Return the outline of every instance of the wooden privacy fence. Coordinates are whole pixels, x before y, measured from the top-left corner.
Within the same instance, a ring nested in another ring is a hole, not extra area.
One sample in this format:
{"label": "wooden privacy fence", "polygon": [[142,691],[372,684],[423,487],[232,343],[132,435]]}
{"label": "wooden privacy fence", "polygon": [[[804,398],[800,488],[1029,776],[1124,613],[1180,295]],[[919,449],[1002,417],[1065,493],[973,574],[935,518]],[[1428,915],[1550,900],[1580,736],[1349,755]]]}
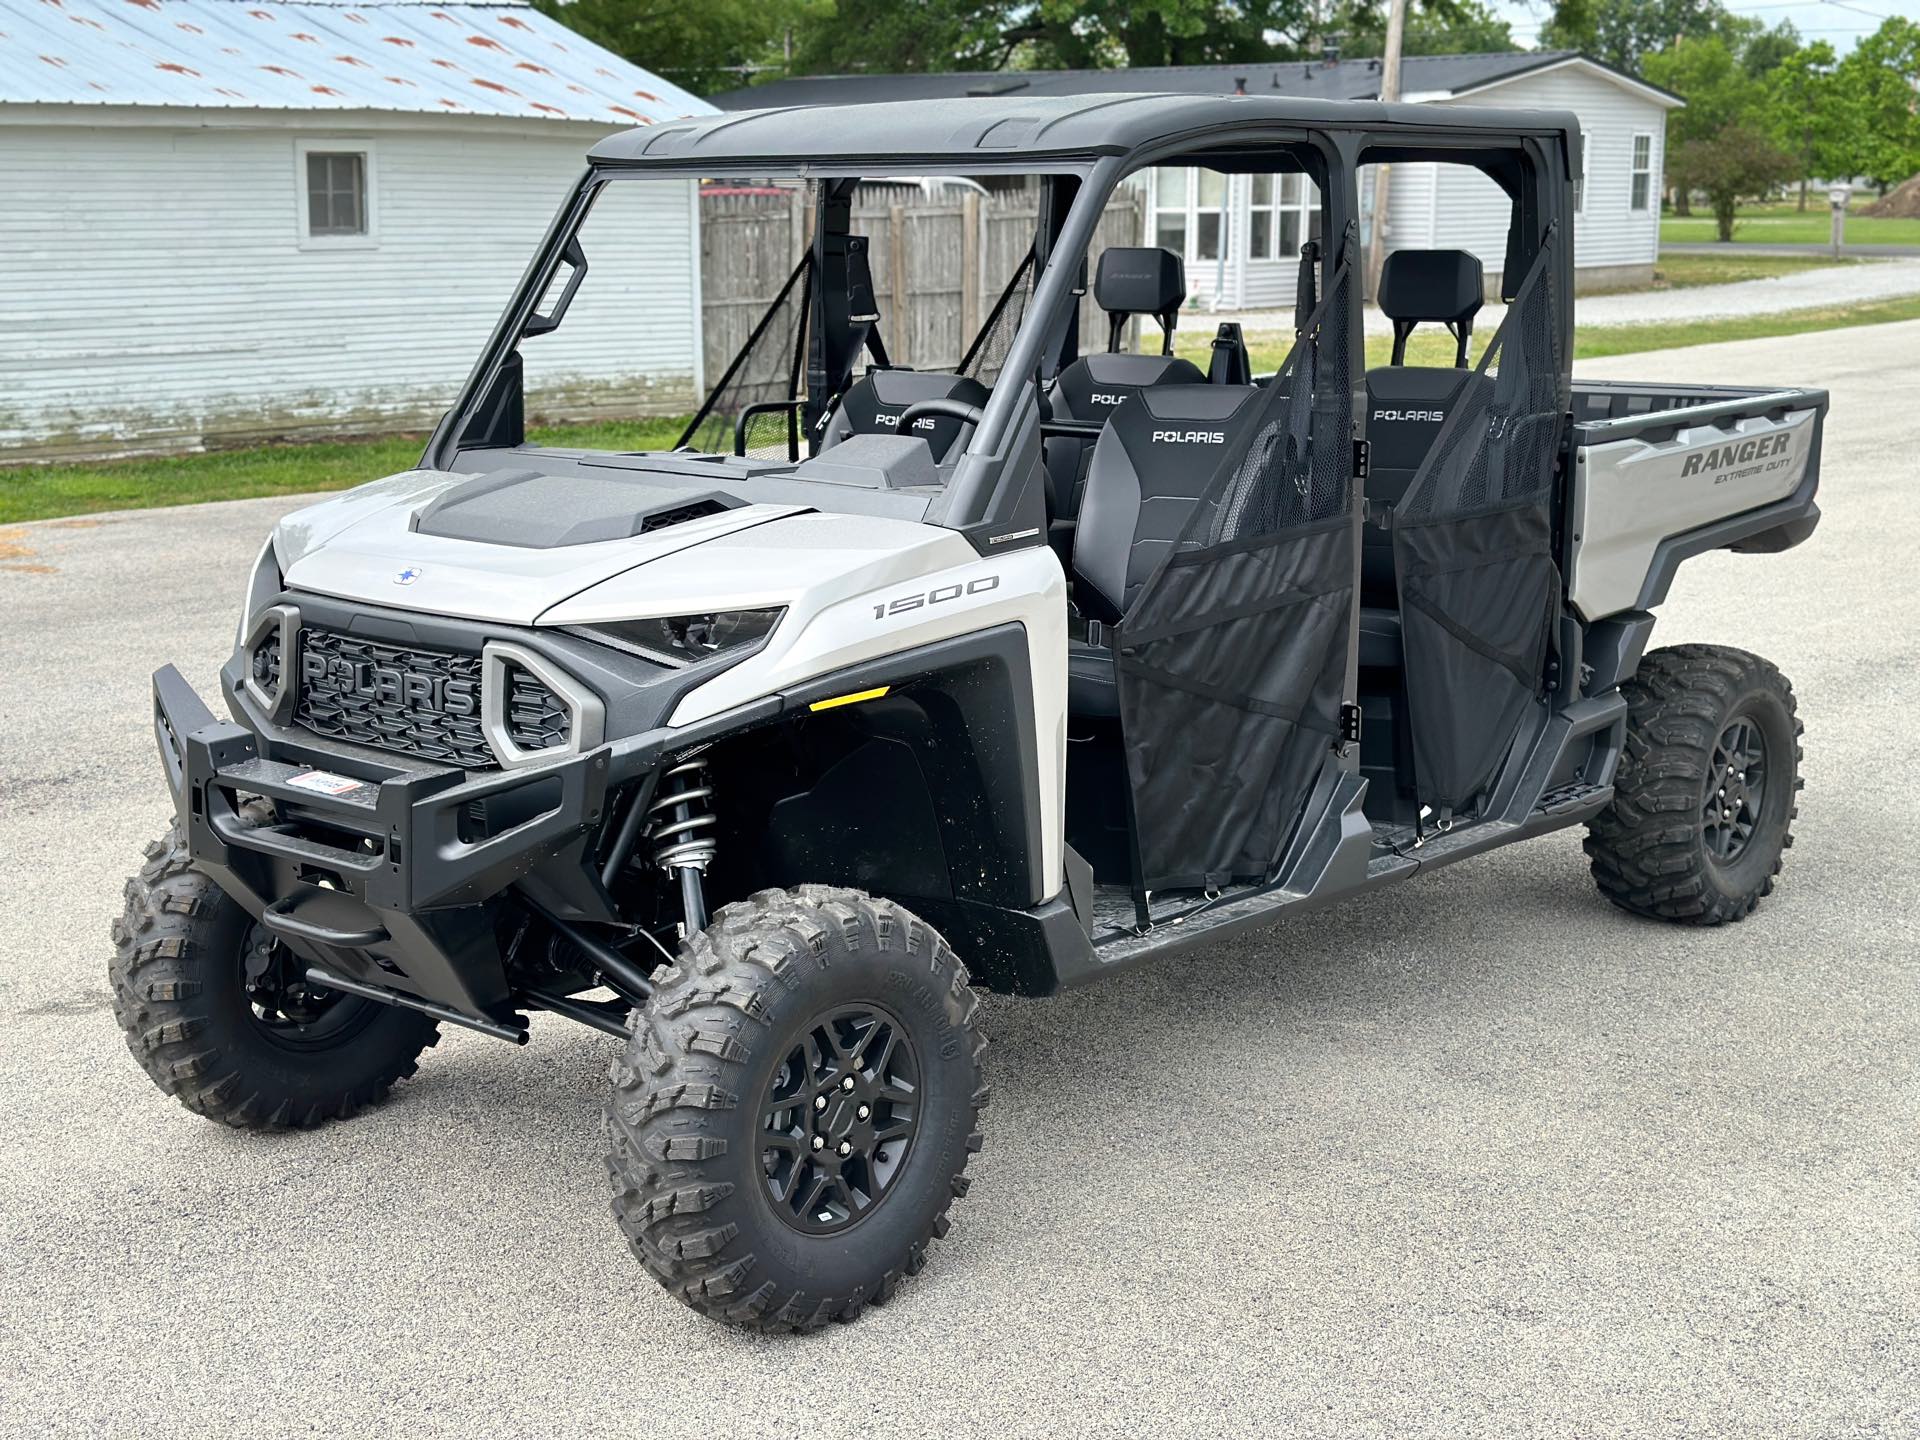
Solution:
{"label": "wooden privacy fence", "polygon": [[[924,370],[954,370],[1032,246],[1039,210],[1037,185],[989,193],[952,186],[931,195],[916,186],[869,183],[858,192],[852,212],[852,232],[866,237],[882,336],[892,363]],[[811,236],[813,208],[808,188],[770,185],[714,187],[701,193],[701,288],[705,376],[710,386],[724,373],[791,275]],[[1090,251],[1090,264],[1109,245],[1139,245],[1143,228],[1142,197],[1130,187],[1110,198]],[[785,398],[785,368],[771,355],[753,366],[754,400]],[[1106,325],[1089,294],[1082,302],[1082,347],[1104,347]]]}

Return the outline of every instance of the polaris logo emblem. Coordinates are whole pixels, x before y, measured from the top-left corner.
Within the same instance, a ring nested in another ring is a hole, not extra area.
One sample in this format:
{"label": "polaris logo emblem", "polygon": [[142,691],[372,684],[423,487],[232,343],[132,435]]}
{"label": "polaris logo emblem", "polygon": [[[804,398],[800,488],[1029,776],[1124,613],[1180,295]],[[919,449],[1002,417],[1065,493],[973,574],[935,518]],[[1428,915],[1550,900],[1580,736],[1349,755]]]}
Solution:
{"label": "polaris logo emblem", "polygon": [[348,660],[308,650],[303,651],[300,662],[301,677],[309,694],[330,697],[350,696],[452,717],[469,717],[478,714],[478,686],[473,680],[366,661]]}
{"label": "polaris logo emblem", "polygon": [[1711,473],[1779,456],[1787,449],[1793,437],[1792,431],[1775,434],[1687,455],[1680,476],[1687,478],[1703,473]]}
{"label": "polaris logo emblem", "polygon": [[1224,443],[1226,437],[1223,431],[1189,431],[1157,430],[1152,433],[1152,443],[1195,444],[1217,444]]}
{"label": "polaris logo emblem", "polygon": [[1424,409],[1386,409],[1373,412],[1371,419],[1378,421],[1401,422],[1441,422],[1445,420],[1446,412],[1442,410]]}
{"label": "polaris logo emblem", "polygon": [[393,583],[404,586],[410,586],[420,578],[423,572],[419,566],[409,566],[396,573],[393,577]]}
{"label": "polaris logo emblem", "polygon": [[[897,428],[901,419],[901,415],[877,412],[874,418],[877,424],[892,428]],[[923,416],[915,421],[911,428],[915,430],[931,430],[935,427],[933,418]]]}
{"label": "polaris logo emblem", "polygon": [[1123,403],[1127,397],[1120,394],[1109,394],[1098,392],[1091,392],[1089,396],[1090,403],[1097,405],[1109,407],[1117,407]]}

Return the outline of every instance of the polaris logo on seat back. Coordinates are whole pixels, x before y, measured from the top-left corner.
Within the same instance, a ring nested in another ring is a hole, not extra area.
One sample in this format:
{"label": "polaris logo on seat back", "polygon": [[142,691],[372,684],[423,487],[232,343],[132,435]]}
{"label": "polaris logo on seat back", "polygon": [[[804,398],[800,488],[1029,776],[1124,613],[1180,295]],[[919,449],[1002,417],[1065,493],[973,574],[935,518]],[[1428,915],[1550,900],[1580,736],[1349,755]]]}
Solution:
{"label": "polaris logo on seat back", "polygon": [[[874,419],[876,424],[888,427],[898,427],[902,417],[898,414],[891,414],[884,412],[876,412]],[[934,428],[934,419],[929,416],[924,416],[917,419],[911,428],[918,430],[930,430]]]}
{"label": "polaris logo on seat back", "polygon": [[1127,396],[1120,394],[1112,394],[1097,392],[1090,392],[1089,397],[1090,403],[1097,405],[1109,407],[1117,407],[1124,402]]}
{"label": "polaris logo on seat back", "polygon": [[1371,418],[1375,421],[1404,422],[1444,422],[1446,411],[1434,409],[1382,409],[1374,411]]}
{"label": "polaris logo on seat back", "polygon": [[1213,444],[1225,443],[1225,433],[1218,431],[1191,431],[1157,430],[1152,433],[1151,439],[1155,443],[1190,443]]}
{"label": "polaris logo on seat back", "polygon": [[1794,432],[1783,432],[1735,444],[1721,446],[1687,455],[1680,478],[1688,478],[1704,472],[1716,472],[1781,455],[1788,448]]}

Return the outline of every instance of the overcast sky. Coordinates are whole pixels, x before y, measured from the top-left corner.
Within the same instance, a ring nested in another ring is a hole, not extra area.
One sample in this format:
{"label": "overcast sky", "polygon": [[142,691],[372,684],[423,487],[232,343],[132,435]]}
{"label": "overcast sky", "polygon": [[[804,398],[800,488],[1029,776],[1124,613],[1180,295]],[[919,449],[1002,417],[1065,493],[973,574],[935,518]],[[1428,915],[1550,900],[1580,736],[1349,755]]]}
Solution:
{"label": "overcast sky", "polygon": [[[1739,14],[1756,18],[1770,25],[1788,19],[1807,40],[1824,39],[1843,55],[1861,38],[1876,29],[1881,19],[1896,14],[1920,20],[1920,0],[1811,0],[1795,0],[1791,3],[1736,0],[1727,7]],[[1494,8],[1512,22],[1515,40],[1529,47],[1537,42],[1539,30],[1552,9],[1548,3],[1530,3],[1526,0],[1493,0]]]}

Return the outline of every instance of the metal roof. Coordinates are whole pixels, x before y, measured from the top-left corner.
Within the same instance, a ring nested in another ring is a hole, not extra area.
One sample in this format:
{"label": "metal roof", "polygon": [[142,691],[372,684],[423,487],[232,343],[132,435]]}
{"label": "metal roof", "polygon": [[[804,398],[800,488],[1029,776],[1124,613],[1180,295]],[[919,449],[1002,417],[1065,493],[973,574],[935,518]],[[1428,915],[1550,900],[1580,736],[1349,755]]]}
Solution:
{"label": "metal roof", "polygon": [[[978,71],[937,74],[861,74],[791,77],[714,95],[714,104],[727,111],[798,105],[852,104],[968,96],[1033,96],[1131,92],[1227,95],[1239,93],[1327,100],[1374,100],[1380,91],[1380,61],[1361,58],[1336,61],[1277,61],[1099,70]],[[1670,105],[1679,98],[1574,51],[1408,56],[1402,62],[1402,96],[1453,96],[1567,64],[1582,65]]]}
{"label": "metal roof", "polygon": [[531,8],[520,4],[356,3],[280,3],[276,0],[0,0],[0,104],[393,112],[584,121],[630,126],[716,112],[708,103],[591,43]]}
{"label": "metal roof", "polygon": [[1203,136],[1245,125],[1320,127],[1405,127],[1419,131],[1484,131],[1579,135],[1579,120],[1570,111],[1324,100],[1265,95],[1135,94],[936,98],[866,105],[804,106],[730,113],[619,133],[600,140],[589,152],[593,161],[640,166],[733,168],[763,165],[881,164],[907,173],[931,163],[964,175],[971,169],[1029,165],[1046,157],[1121,155],[1174,136]]}

